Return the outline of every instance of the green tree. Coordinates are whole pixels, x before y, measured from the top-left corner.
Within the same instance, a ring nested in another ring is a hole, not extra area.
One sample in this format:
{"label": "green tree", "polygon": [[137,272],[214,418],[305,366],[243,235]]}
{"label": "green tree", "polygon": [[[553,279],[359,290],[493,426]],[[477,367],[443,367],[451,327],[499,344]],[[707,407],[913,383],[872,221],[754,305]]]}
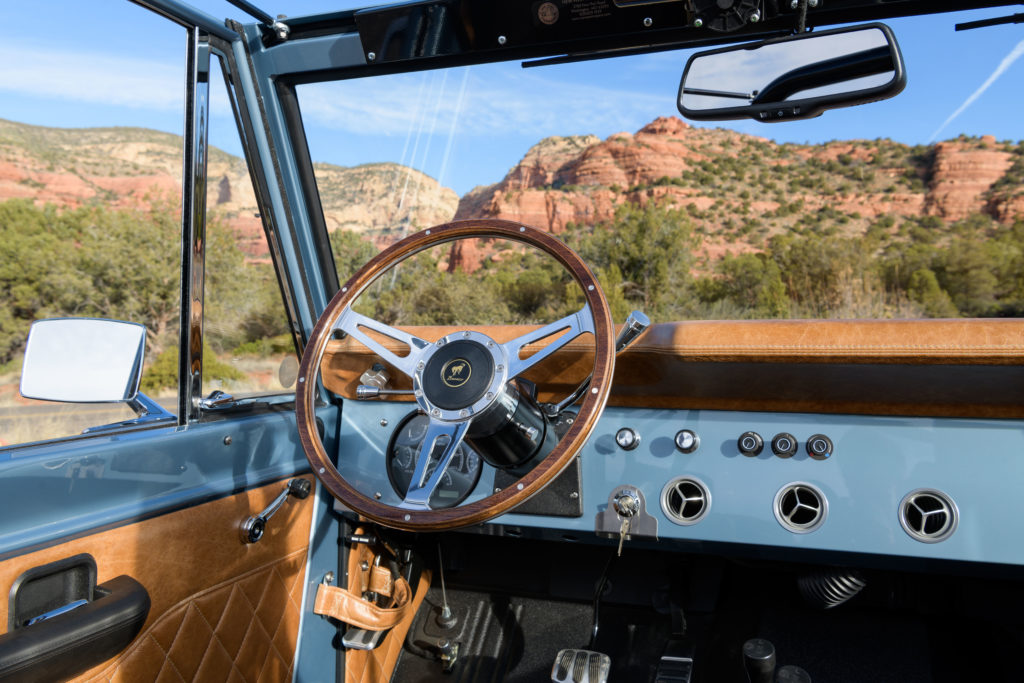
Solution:
{"label": "green tree", "polygon": [[692,274],[695,261],[694,252],[701,242],[694,234],[689,217],[685,212],[659,205],[653,201],[643,205],[625,204],[618,207],[611,222],[599,225],[591,230],[579,229],[568,235],[570,242],[591,266],[607,276],[614,275],[613,266],[621,276],[620,295],[631,307],[640,309],[653,319],[664,320],[692,317],[700,310]]}
{"label": "green tree", "polygon": [[710,302],[728,298],[742,313],[742,317],[751,318],[777,318],[788,317],[790,310],[790,301],[777,264],[764,254],[748,254],[723,259],[716,268],[719,277],[705,284],[703,298]]}
{"label": "green tree", "polygon": [[336,269],[340,281],[345,282],[360,268],[379,252],[374,244],[357,233],[353,231],[337,229],[330,233],[329,238]]}
{"label": "green tree", "polygon": [[957,317],[959,313],[948,293],[942,289],[934,272],[926,268],[914,271],[909,280],[908,293],[911,299],[921,304],[926,316],[933,318],[942,318]]}

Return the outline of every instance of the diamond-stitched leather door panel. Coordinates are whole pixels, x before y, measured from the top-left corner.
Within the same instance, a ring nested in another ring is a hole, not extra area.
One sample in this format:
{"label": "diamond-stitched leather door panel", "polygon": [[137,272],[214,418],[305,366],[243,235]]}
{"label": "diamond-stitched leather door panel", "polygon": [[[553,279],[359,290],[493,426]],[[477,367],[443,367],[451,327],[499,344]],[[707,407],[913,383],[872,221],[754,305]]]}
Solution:
{"label": "diamond-stitched leather door panel", "polygon": [[79,680],[92,682],[195,681],[280,682],[290,680],[298,631],[304,572],[305,550],[300,550],[278,561],[190,597],[167,612],[146,629],[118,659],[99,674]]}
{"label": "diamond-stitched leather door panel", "polygon": [[[151,518],[98,532],[0,561],[0,592],[7,594],[18,576],[30,569],[86,552],[96,559],[98,584],[120,575],[129,575],[146,588],[152,605],[141,634],[118,656],[83,673],[77,681],[217,681],[289,681],[297,637],[305,561],[314,499],[291,500],[278,511],[259,544],[243,544],[238,528],[243,519],[264,508],[285,488],[283,480]],[[0,600],[0,624],[7,621],[7,600]]]}

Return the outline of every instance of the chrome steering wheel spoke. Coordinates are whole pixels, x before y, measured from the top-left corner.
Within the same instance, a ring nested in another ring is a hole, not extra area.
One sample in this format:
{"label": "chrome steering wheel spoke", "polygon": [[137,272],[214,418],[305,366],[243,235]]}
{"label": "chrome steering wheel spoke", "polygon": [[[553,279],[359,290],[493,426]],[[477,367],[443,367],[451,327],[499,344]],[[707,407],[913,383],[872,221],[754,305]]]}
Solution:
{"label": "chrome steering wheel spoke", "polygon": [[[402,503],[397,507],[410,510],[432,510],[429,501],[451,463],[466,434],[471,420],[452,423],[431,418],[427,431],[422,443],[409,488]],[[432,456],[439,441],[448,437],[442,454],[433,470],[429,470]]]}
{"label": "chrome steering wheel spoke", "polygon": [[[357,340],[410,378],[415,374],[418,356],[423,349],[430,346],[429,342],[394,327],[387,325],[367,316],[358,313],[348,306],[332,328],[343,331]],[[369,336],[361,328],[366,328],[407,345],[411,352],[405,356],[400,356],[388,349],[385,345]]]}
{"label": "chrome steering wheel spoke", "polygon": [[[594,319],[588,304],[579,310],[567,316],[503,344],[502,346],[507,356],[509,368],[508,377],[518,376],[563,347],[572,340],[587,332],[594,333]],[[525,359],[519,358],[523,348],[532,343],[542,341],[560,332],[562,332],[547,344],[544,348]]]}

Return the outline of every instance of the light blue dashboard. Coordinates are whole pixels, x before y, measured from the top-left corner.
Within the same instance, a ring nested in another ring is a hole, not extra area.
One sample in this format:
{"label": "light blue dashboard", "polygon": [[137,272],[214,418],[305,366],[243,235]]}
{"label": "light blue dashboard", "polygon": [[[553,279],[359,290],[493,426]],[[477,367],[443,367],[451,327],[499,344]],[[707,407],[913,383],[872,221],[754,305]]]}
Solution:
{"label": "light blue dashboard", "polygon": [[[607,508],[609,495],[621,484],[639,488],[646,500],[648,513],[656,519],[658,538],[709,543],[734,543],[799,549],[1024,565],[1024,520],[1015,507],[1024,481],[1024,421],[967,419],[607,408],[581,454],[583,516],[573,518],[508,513],[491,522],[503,528],[560,532],[582,538],[594,532],[597,514]],[[393,427],[412,409],[411,404],[346,401],[339,441],[339,471],[368,495],[380,492],[383,503],[398,503],[385,474],[384,456]],[[955,507],[956,527],[943,541],[926,543],[912,537],[900,523],[899,508],[905,496],[922,488],[945,494]],[[774,510],[778,491],[798,481],[822,493],[828,508],[823,521],[812,531],[798,534],[782,526]],[[659,504],[666,484],[681,475],[702,481],[710,495],[707,513],[693,525],[673,523]],[[787,459],[774,456],[768,442],[780,431],[794,435],[799,443],[799,453]],[[804,451],[807,437],[825,433],[835,445],[831,458],[813,459]],[[765,441],[764,451],[754,458],[739,454],[737,438],[746,431],[757,431]],[[699,449],[686,455],[675,447],[674,437],[680,429],[690,429],[700,437]],[[615,434],[622,427],[631,427],[642,437],[638,448],[626,452],[615,443]],[[488,466],[468,501],[478,500],[493,489],[494,470]]]}

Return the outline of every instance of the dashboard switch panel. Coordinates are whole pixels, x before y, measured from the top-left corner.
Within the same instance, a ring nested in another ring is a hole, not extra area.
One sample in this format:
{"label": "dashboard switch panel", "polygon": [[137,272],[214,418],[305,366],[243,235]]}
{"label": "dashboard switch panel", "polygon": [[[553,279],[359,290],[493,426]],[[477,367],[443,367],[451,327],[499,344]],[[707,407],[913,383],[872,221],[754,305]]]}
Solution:
{"label": "dashboard switch panel", "polygon": [[764,445],[763,438],[757,432],[747,431],[741,435],[737,441],[737,446],[741,454],[748,457],[755,457],[762,452]]}
{"label": "dashboard switch panel", "polygon": [[675,446],[680,452],[688,454],[694,452],[699,448],[700,442],[699,436],[691,430],[687,429],[683,429],[676,433],[674,440]]}
{"label": "dashboard switch panel", "polygon": [[808,455],[816,459],[823,460],[832,456],[834,446],[830,438],[822,434],[815,434],[807,439],[806,448]]}
{"label": "dashboard switch panel", "polygon": [[773,453],[777,456],[783,458],[789,458],[796,454],[798,448],[797,441],[792,434],[786,432],[782,432],[775,435],[771,442],[771,448]]}

